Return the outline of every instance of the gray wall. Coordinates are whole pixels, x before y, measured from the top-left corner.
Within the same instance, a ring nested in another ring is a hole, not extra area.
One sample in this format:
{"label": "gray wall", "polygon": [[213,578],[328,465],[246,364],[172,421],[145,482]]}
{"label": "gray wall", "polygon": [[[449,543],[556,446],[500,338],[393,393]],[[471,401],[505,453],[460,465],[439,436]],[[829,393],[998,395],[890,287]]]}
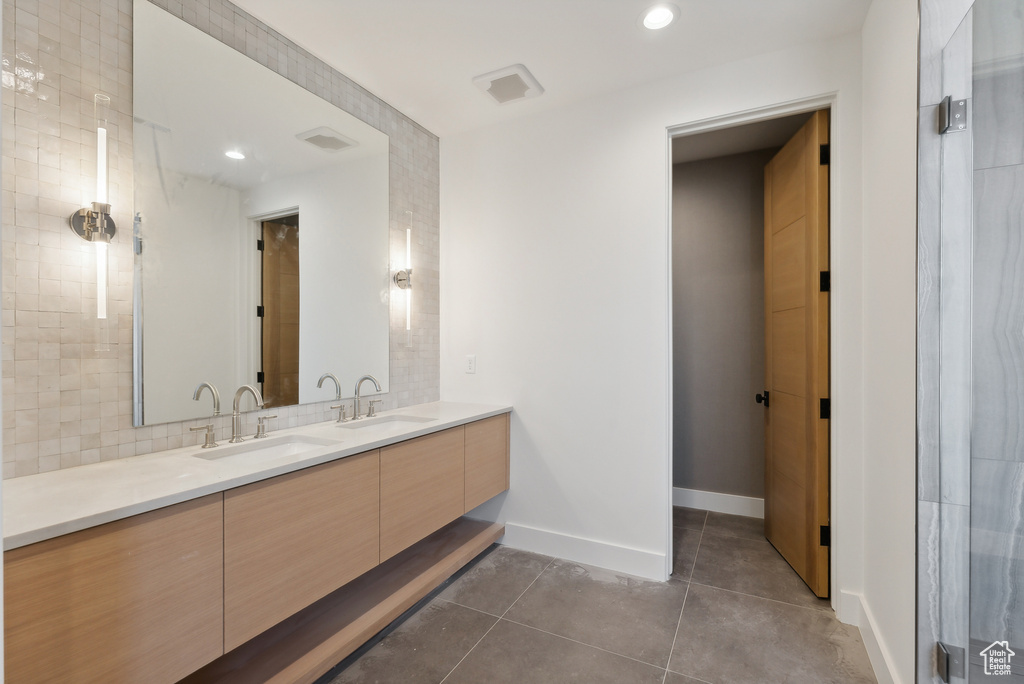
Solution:
{"label": "gray wall", "polygon": [[764,490],[763,407],[754,403],[754,395],[764,388],[764,365],[763,167],[776,152],[772,149],[675,165],[673,173],[673,422],[673,483],[675,487],[763,498]]}

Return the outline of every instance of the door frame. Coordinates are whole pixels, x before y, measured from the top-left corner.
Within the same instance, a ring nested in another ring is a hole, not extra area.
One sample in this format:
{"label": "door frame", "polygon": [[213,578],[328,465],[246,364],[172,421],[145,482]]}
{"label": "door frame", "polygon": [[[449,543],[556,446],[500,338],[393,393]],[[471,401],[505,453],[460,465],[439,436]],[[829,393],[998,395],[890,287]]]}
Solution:
{"label": "door frame", "polygon": [[[669,377],[673,378],[672,297],[673,272],[672,268],[673,182],[672,141],[676,138],[732,128],[791,115],[826,109],[830,110],[829,227],[830,309],[829,332],[829,351],[832,367],[840,360],[837,331],[842,313],[843,284],[842,261],[839,257],[839,240],[833,238],[846,227],[838,220],[837,201],[840,196],[840,173],[835,160],[844,154],[845,135],[834,135],[841,130],[838,92],[830,93],[707,118],[668,127],[666,140],[668,173],[667,203],[668,277],[668,359]],[[844,586],[839,582],[839,570],[843,561],[843,545],[836,542],[847,532],[838,507],[839,493],[837,486],[839,463],[845,454],[839,450],[839,436],[843,434],[842,407],[846,396],[838,373],[830,372],[829,387],[831,406],[829,445],[830,478],[829,487],[830,527],[830,602],[839,619],[847,622],[857,619],[851,614],[845,621],[840,601]],[[669,382],[667,395],[668,415],[667,427],[668,461],[668,538],[666,548],[672,549],[673,441],[673,383]],[[672,573],[672,554],[666,557],[666,577]]]}

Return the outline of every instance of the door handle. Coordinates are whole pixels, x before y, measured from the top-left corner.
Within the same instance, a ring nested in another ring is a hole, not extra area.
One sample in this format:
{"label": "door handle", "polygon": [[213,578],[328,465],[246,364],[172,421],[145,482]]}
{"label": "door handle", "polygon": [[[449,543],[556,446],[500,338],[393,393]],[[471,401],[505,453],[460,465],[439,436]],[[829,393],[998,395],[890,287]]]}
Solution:
{"label": "door handle", "polygon": [[755,401],[760,404],[763,403],[765,409],[769,407],[769,390],[764,390],[763,394],[759,394],[755,395]]}

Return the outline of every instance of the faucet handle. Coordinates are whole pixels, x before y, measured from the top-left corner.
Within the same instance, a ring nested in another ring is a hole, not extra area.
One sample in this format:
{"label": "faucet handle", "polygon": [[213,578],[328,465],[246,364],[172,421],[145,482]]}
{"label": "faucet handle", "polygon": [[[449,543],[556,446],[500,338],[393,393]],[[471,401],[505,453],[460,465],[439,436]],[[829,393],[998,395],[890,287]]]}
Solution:
{"label": "faucet handle", "polygon": [[372,399],[368,401],[369,406],[367,414],[367,417],[372,417],[376,415],[375,410],[375,404],[379,405],[383,401],[380,399]]}
{"label": "faucet handle", "polygon": [[348,422],[347,413],[347,408],[342,402],[337,405],[330,406],[330,409],[340,409],[338,418],[337,422]]}
{"label": "faucet handle", "polygon": [[277,415],[269,415],[267,416],[261,416],[257,418],[257,431],[254,438],[263,438],[267,437],[266,422],[267,420],[277,418]]}
{"label": "faucet handle", "polygon": [[218,446],[218,445],[215,441],[214,427],[212,423],[202,426],[188,428],[194,432],[201,431],[205,431],[205,441],[201,448],[210,448]]}

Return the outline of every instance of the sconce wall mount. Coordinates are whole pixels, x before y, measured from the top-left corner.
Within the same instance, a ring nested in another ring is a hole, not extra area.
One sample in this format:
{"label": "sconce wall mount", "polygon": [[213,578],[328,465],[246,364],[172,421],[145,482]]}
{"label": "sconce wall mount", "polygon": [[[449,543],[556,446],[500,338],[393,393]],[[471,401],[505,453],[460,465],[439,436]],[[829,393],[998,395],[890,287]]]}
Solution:
{"label": "sconce wall mount", "polygon": [[411,289],[412,285],[411,281],[412,277],[412,268],[407,268],[395,272],[393,279],[397,287],[403,290]]}
{"label": "sconce wall mount", "polygon": [[70,228],[80,237],[87,242],[102,242],[109,243],[116,233],[116,226],[110,215],[111,205],[99,202],[93,202],[91,209],[84,207],[71,215],[69,219]]}

